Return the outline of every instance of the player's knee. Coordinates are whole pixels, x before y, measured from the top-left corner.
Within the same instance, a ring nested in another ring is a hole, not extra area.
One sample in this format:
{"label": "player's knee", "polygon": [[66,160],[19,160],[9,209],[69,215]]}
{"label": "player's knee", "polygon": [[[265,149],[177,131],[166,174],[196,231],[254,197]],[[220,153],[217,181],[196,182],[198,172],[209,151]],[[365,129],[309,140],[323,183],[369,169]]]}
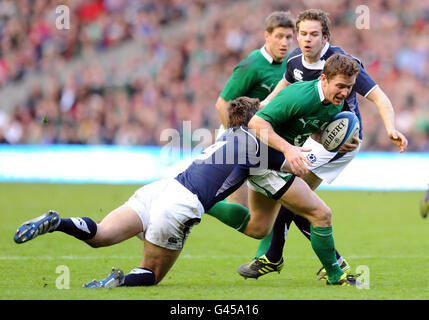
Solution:
{"label": "player's knee", "polygon": [[102,242],[98,241],[94,241],[94,239],[90,239],[90,240],[85,241],[90,247],[95,248],[99,248],[104,247],[107,245]]}
{"label": "player's knee", "polygon": [[85,242],[90,246],[93,248],[98,248],[110,246],[117,243],[113,237],[109,235],[105,235],[98,233],[93,238],[86,241]]}
{"label": "player's knee", "polygon": [[266,225],[262,224],[251,224],[249,223],[244,232],[246,235],[256,239],[262,239],[269,234],[270,230]]}
{"label": "player's knee", "polygon": [[331,210],[328,206],[324,205],[322,205],[314,209],[314,211],[313,214],[318,222],[318,225],[325,226],[331,226],[332,222],[332,214]]}

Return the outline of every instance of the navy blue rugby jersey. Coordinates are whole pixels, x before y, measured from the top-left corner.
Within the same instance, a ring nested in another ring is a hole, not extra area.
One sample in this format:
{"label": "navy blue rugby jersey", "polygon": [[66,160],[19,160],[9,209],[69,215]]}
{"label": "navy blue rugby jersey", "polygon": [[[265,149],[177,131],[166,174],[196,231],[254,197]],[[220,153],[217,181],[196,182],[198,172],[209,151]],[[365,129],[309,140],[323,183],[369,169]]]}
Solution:
{"label": "navy blue rugby jersey", "polygon": [[339,47],[331,45],[327,42],[321,53],[321,58],[315,64],[310,64],[305,61],[301,50],[299,47],[296,49],[289,55],[286,66],[286,71],[283,77],[290,83],[293,83],[297,81],[308,81],[318,79],[323,69],[325,61],[331,56],[336,53],[346,54],[357,61],[361,69],[357,77],[356,82],[349,96],[345,101],[343,110],[354,112],[360,121],[360,138],[362,138],[362,123],[356,93],[360,94],[361,96],[366,97],[377,85],[376,83],[365,70],[361,61],[349,54]]}
{"label": "navy blue rugby jersey", "polygon": [[279,171],[285,159],[282,153],[261,143],[247,127],[235,127],[228,128],[224,134],[218,138],[214,144],[206,148],[192,163],[187,169],[174,178],[193,193],[197,195],[205,210],[209,210],[214,204],[224,199],[238,189],[248,177],[250,172],[251,168],[267,168]]}

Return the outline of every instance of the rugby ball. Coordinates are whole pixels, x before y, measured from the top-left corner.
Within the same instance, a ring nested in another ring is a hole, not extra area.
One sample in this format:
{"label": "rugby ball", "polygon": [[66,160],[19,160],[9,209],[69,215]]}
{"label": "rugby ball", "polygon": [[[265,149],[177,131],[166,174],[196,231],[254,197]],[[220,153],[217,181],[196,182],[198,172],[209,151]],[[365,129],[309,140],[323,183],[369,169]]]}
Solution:
{"label": "rugby ball", "polygon": [[331,152],[337,152],[345,142],[349,143],[353,142],[353,137],[359,135],[360,126],[359,121],[355,114],[348,111],[344,111],[337,114],[330,123],[328,123],[322,131],[321,140],[323,147],[327,150]]}

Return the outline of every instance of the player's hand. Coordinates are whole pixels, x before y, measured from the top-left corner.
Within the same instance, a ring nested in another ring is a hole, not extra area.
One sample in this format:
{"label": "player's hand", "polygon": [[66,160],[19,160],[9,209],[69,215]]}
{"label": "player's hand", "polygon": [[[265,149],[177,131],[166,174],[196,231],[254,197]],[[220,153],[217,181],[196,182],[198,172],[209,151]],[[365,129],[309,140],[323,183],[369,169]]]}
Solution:
{"label": "player's hand", "polygon": [[399,152],[403,153],[406,149],[408,144],[408,141],[406,137],[400,132],[396,130],[395,130],[391,132],[388,132],[389,139],[396,145],[400,148]]}
{"label": "player's hand", "polygon": [[300,147],[295,146],[291,146],[289,149],[284,152],[284,155],[289,165],[290,169],[292,173],[298,176],[302,176],[308,173],[308,169],[305,165],[305,163],[311,166],[311,164],[309,160],[301,153],[304,152],[308,152],[312,150],[307,148],[307,149]]}
{"label": "player's hand", "polygon": [[358,147],[360,143],[360,139],[358,137],[354,136],[353,139],[353,143],[344,143],[338,151],[338,153],[346,153],[354,151]]}

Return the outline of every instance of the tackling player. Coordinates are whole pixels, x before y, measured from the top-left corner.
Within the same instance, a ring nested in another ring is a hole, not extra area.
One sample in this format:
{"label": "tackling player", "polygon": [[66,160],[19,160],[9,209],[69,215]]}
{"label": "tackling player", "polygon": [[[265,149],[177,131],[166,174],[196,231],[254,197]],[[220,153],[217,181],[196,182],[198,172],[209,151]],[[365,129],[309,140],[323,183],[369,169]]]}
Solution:
{"label": "tackling player", "polygon": [[[260,145],[254,134],[245,127],[235,125],[248,123],[250,116],[260,107],[257,99],[241,98],[231,102],[230,125],[235,126],[230,128],[183,172],[173,179],[165,179],[142,187],[123,205],[111,212],[98,224],[89,218],[62,219],[54,210],[40,217],[24,223],[19,227],[14,236],[15,243],[23,243],[48,232],[61,231],[85,242],[93,247],[109,246],[123,241],[137,235],[144,240],[144,251],[141,267],[133,269],[126,277],[120,269],[113,269],[105,280],[88,282],[85,287],[89,288],[127,286],[145,286],[154,285],[160,282],[176,261],[193,226],[200,222],[202,214],[217,202],[224,199],[238,188],[247,178],[252,167],[257,167],[260,154]],[[329,274],[327,284],[340,285],[358,285],[359,281],[346,275],[335,263],[334,245],[332,233],[317,235],[325,232],[325,225],[330,226],[331,211],[326,205],[308,186],[301,178],[289,174],[287,184],[279,201],[309,219],[313,225],[312,247]],[[341,110],[342,102],[338,105],[333,104],[330,93],[334,88],[326,86],[327,82],[323,80],[320,87],[327,99],[326,104],[317,98],[319,108],[314,108],[314,101],[310,99],[298,102],[303,106],[295,108],[297,112],[305,119],[315,116],[323,120],[305,128],[298,129],[303,133],[314,132]],[[260,237],[266,235],[274,222],[277,211],[260,216],[252,214],[244,233],[249,234],[253,226]],[[280,152],[268,154],[269,169],[278,170],[284,161],[284,156],[279,157]],[[319,84],[315,82],[308,87],[297,85],[289,89],[302,93],[312,90],[313,96],[320,97]],[[250,110],[244,118],[243,115],[245,110]],[[348,81],[354,81],[353,75]],[[240,107],[238,113],[233,110]],[[292,123],[298,121],[291,118]]]}
{"label": "tackling player", "polygon": [[[320,75],[327,59],[336,53],[348,54],[342,49],[330,44],[330,23],[327,15],[323,10],[310,9],[299,13],[296,20],[297,38],[299,47],[288,56],[285,74],[274,90],[261,104],[266,105],[282,90],[291,84],[300,81],[307,81],[317,79]],[[295,169],[314,191],[324,180],[330,184],[335,179],[355,156],[360,148],[360,140],[355,138],[355,144],[348,144],[342,147],[338,153],[332,153],[325,150],[322,145],[309,136],[303,147],[312,151],[301,153],[311,162],[311,166],[304,166],[303,162],[297,161]],[[381,89],[367,73],[359,60],[353,57],[359,64],[360,71],[352,91],[345,101],[343,110],[353,111],[361,121],[361,117],[358,106],[357,93],[371,101],[376,105],[387,132],[388,137],[395,145],[399,146],[401,152],[405,151],[408,142],[405,136],[395,128],[395,119],[393,107],[389,99]],[[283,249],[291,219],[280,212],[273,229],[273,239],[270,247],[265,255],[259,256],[262,248],[258,249],[257,254],[254,260],[239,267],[238,271],[242,276],[255,278],[273,271],[280,271],[283,265]],[[273,174],[267,173],[264,181],[256,177],[248,180],[257,179],[259,184],[271,185],[271,189],[277,185],[281,186],[283,182]],[[337,253],[338,262],[344,270],[349,270],[351,266]],[[310,225],[304,219],[301,223],[301,230],[307,230],[308,238],[310,234]],[[322,268],[319,272],[318,280],[326,277],[326,272]],[[256,190],[267,194],[266,190],[260,188]],[[362,139],[362,123],[359,138]],[[265,243],[259,246],[265,248]]]}

